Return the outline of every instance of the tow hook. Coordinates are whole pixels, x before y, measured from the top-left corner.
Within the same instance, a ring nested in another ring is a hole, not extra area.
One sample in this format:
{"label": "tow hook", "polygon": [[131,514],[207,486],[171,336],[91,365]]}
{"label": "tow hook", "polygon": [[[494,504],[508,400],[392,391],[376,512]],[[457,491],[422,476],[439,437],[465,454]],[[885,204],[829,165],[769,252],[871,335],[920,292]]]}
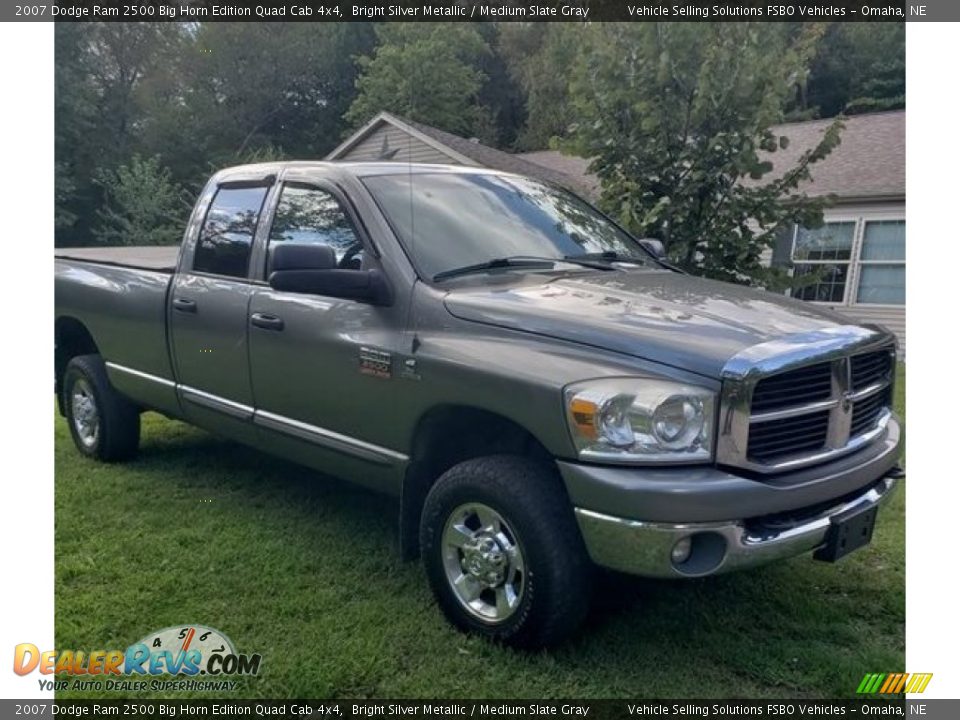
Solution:
{"label": "tow hook", "polygon": [[886,474],[885,477],[897,480],[904,478],[906,474],[905,470],[898,465],[894,465]]}

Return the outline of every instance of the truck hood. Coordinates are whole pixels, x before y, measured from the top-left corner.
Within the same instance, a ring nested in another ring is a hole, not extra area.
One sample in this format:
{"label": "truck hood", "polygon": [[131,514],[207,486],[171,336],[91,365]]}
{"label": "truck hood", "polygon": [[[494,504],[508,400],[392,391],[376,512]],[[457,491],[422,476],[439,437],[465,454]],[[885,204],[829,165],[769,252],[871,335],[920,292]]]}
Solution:
{"label": "truck hood", "polygon": [[593,346],[719,378],[724,364],[741,349],[788,335],[849,325],[850,321],[812,305],[767,292],[666,271],[640,270],[570,275],[544,282],[543,276],[508,274],[510,285],[475,287],[451,290],[444,302],[450,314],[462,319]]}

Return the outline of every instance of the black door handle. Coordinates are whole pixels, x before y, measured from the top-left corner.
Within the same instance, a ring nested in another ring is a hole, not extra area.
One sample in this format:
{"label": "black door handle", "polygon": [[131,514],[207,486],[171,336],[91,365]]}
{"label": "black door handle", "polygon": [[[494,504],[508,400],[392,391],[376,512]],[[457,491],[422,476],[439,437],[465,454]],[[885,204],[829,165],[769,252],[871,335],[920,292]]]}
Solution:
{"label": "black door handle", "polygon": [[172,303],[175,310],[182,312],[193,313],[197,313],[197,306],[195,301],[184,298],[174,298]]}
{"label": "black door handle", "polygon": [[284,327],[284,323],[282,319],[273,315],[262,313],[253,313],[250,318],[252,325],[264,329],[277,331],[281,331]]}

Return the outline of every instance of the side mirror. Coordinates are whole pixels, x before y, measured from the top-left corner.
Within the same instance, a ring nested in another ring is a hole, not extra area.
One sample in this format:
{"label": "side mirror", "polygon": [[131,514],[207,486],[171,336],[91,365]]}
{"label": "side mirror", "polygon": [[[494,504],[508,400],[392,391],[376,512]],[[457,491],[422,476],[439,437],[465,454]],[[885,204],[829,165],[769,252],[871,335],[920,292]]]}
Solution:
{"label": "side mirror", "polygon": [[662,259],[666,258],[666,253],[664,245],[660,240],[652,238],[643,238],[638,240],[641,245],[657,259]]}
{"label": "side mirror", "polygon": [[385,278],[379,270],[313,269],[286,269],[272,271],[268,282],[274,290],[355,300],[376,305],[390,305],[392,301],[392,294]]}
{"label": "side mirror", "polygon": [[275,290],[356,300],[376,305],[388,305],[392,303],[392,294],[385,278],[379,270],[342,269],[337,267],[336,255],[332,247],[325,245],[282,243],[272,249],[268,262],[270,286]]}

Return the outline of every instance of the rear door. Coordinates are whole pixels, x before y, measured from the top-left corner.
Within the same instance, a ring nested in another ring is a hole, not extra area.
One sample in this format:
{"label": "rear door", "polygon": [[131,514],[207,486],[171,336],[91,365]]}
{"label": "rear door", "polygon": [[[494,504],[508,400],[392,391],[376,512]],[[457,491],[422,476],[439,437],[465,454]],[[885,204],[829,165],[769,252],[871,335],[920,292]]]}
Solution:
{"label": "rear door", "polygon": [[175,278],[170,297],[169,324],[181,403],[185,417],[193,423],[241,440],[253,440],[255,436],[252,424],[253,400],[248,359],[248,308],[255,286],[250,276],[251,258],[260,218],[273,180],[260,181],[224,183],[214,188],[194,243],[183,259],[183,266]]}

